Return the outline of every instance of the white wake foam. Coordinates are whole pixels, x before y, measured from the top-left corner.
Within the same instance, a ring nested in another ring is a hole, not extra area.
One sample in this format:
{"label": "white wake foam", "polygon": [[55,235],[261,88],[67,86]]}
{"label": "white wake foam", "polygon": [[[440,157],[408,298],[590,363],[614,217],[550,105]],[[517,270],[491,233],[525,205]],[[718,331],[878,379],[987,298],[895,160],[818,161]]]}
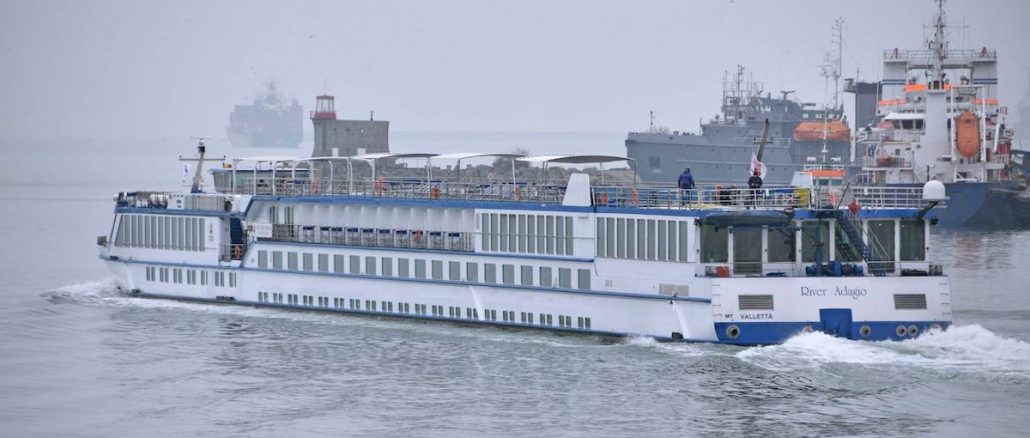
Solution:
{"label": "white wake foam", "polygon": [[739,352],[734,356],[744,361],[763,368],[780,371],[789,371],[836,363],[840,364],[904,366],[1000,375],[1025,378],[1030,378],[1030,344],[1018,340],[1001,337],[977,324],[962,326],[954,326],[945,331],[930,331],[913,340],[871,342],[846,340],[817,332],[795,336],[780,345],[750,348]]}

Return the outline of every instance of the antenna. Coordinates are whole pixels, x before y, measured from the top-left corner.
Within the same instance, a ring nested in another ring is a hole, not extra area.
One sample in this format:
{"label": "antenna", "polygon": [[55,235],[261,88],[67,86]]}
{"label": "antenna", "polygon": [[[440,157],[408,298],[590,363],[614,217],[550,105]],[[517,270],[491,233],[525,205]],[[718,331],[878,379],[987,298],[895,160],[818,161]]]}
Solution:
{"label": "antenna", "polygon": [[[203,186],[203,176],[202,171],[206,153],[206,149],[205,140],[210,137],[205,137],[199,136],[190,138],[198,141],[197,148],[198,158],[187,158],[179,157],[179,161],[187,162],[196,161],[197,165],[193,172],[194,174],[191,189],[191,193],[202,193],[201,186]],[[225,162],[225,156],[221,157],[221,161]]]}
{"label": "antenna", "polygon": [[838,17],[834,23],[831,42],[835,45],[835,51],[824,54],[823,64],[820,65],[820,75],[825,78],[827,88],[832,79],[834,89],[832,101],[832,106],[835,110],[839,108],[840,104],[840,79],[843,69],[842,61],[843,39],[843,18]]}
{"label": "antenna", "polygon": [[654,133],[655,131],[655,117],[654,110],[650,110],[650,119],[649,132]]}

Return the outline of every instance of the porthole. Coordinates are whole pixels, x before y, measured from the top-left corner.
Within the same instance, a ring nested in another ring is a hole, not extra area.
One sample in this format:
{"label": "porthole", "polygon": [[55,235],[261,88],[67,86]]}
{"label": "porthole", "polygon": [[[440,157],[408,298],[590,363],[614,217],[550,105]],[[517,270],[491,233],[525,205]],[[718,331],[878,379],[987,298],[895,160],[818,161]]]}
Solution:
{"label": "porthole", "polygon": [[899,337],[904,337],[906,336],[907,330],[905,326],[903,325],[899,325],[896,329],[896,335]]}
{"label": "porthole", "polygon": [[871,334],[871,329],[868,325],[864,325],[860,327],[859,332],[862,337],[869,337]]}
{"label": "porthole", "polygon": [[726,334],[730,339],[734,339],[738,338],[740,334],[740,330],[738,326],[734,325],[731,325],[726,328]]}
{"label": "porthole", "polygon": [[919,329],[918,327],[914,325],[910,325],[907,330],[908,334],[910,337],[914,337],[918,335],[919,333]]}

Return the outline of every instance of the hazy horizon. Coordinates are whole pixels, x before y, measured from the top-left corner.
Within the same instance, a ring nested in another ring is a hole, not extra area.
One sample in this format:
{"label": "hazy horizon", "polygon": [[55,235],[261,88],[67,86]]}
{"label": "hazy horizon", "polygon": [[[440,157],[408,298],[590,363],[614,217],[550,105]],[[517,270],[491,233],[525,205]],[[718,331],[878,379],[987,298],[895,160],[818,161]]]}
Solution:
{"label": "hazy horizon", "polygon": [[[699,119],[710,119],[718,110],[724,72],[746,64],[771,94],[787,88],[805,102],[826,102],[830,97],[818,67],[831,47],[831,27],[838,16],[845,20],[844,77],[879,78],[879,55],[888,48],[919,48],[936,5],[928,0],[904,2],[766,2],[729,0],[705,2],[566,2],[559,3],[399,2],[376,3],[174,2],[5,2],[0,5],[0,60],[8,74],[0,89],[0,136],[19,138],[52,137],[223,137],[232,105],[248,102],[270,77],[309,111],[317,94],[335,94],[340,118],[367,118],[370,109],[395,132],[623,132],[647,128],[649,111],[654,110],[659,124],[674,130],[697,131]],[[947,4],[950,23],[967,25],[952,34],[952,48],[997,47],[1000,60],[1000,97],[1013,114],[1030,81],[1030,32],[1024,22],[1030,17],[1030,3],[998,0],[982,2],[952,1]]]}

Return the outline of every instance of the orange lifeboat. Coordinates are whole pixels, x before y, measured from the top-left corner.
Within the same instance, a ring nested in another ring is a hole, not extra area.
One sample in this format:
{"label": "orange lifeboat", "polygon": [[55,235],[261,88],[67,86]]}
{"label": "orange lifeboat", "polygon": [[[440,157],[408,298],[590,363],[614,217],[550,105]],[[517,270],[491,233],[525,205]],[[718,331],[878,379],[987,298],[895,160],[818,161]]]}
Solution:
{"label": "orange lifeboat", "polygon": [[968,110],[956,118],[956,148],[960,155],[967,158],[972,158],[978,155],[980,148],[979,118]]}
{"label": "orange lifeboat", "polygon": [[796,128],[793,133],[793,139],[796,141],[822,141],[825,133],[826,139],[830,141],[840,141],[845,142],[850,140],[850,130],[844,122],[838,119],[834,119],[824,124],[822,121],[809,121],[801,122]]}

